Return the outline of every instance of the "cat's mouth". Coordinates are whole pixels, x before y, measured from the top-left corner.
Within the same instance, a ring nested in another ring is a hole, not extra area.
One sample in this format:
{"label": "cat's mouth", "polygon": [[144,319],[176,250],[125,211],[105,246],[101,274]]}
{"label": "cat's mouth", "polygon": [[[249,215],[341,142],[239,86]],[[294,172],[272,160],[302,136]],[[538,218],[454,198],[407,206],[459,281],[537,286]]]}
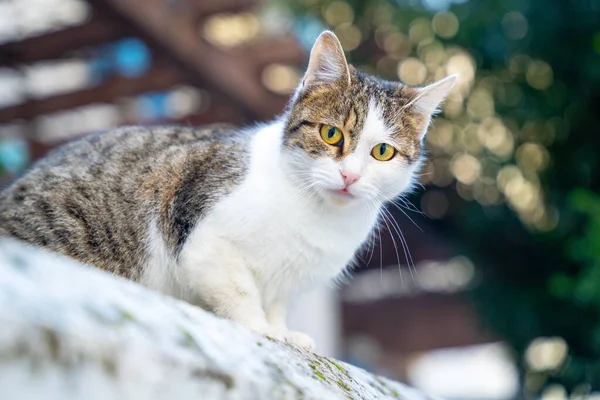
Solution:
{"label": "cat's mouth", "polygon": [[334,193],[339,196],[341,196],[345,198],[351,198],[356,197],[351,193],[349,192],[348,187],[345,187],[341,189],[331,189],[330,191]]}

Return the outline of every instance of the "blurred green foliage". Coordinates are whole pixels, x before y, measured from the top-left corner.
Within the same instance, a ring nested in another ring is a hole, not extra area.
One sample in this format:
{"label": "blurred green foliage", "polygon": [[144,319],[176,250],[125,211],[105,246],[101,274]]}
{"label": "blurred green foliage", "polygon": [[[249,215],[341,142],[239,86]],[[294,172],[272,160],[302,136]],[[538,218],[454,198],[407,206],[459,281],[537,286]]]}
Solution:
{"label": "blurred green foliage", "polygon": [[[438,190],[446,196],[449,206],[436,226],[476,262],[480,282],[469,293],[486,326],[512,346],[523,377],[523,395],[539,393],[554,382],[565,386],[567,391],[581,393],[600,388],[600,195],[600,171],[598,164],[600,117],[600,0],[472,0],[468,1],[364,0],[298,0],[284,3],[306,27],[307,15],[323,21],[338,34],[352,63],[388,79],[413,78],[426,67],[426,82],[439,78],[441,68],[448,74],[452,55],[467,54],[473,61],[475,76],[437,119],[429,145],[432,159],[440,162],[430,165],[434,174],[451,174],[451,179],[432,179],[430,190]],[[533,339],[557,337],[567,343],[567,356],[554,348],[555,365],[540,366],[527,357],[534,355]],[[493,132],[505,132],[503,148],[493,148]],[[433,49],[445,57],[437,67],[427,58]],[[484,100],[493,104],[492,114],[476,107]],[[407,58],[417,59],[403,71],[400,67]],[[449,126],[444,141],[436,130]],[[481,170],[474,179],[468,172],[476,167]],[[452,31],[456,20],[458,31]]]}

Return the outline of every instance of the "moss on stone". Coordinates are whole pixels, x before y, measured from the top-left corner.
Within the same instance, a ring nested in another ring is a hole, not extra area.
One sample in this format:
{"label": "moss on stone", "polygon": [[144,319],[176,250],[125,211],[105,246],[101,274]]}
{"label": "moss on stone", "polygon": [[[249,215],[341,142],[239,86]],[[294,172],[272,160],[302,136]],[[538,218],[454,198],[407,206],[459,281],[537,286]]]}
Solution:
{"label": "moss on stone", "polygon": [[117,363],[114,359],[107,356],[101,358],[101,365],[104,370],[109,376],[116,377],[117,375],[118,370]]}
{"label": "moss on stone", "polygon": [[389,387],[387,383],[381,378],[376,376],[375,378],[378,383],[393,396],[396,398],[400,399],[401,397],[398,391],[394,389]]}
{"label": "moss on stone", "polygon": [[136,320],[132,314],[128,311],[124,310],[120,310],[120,314],[122,318],[122,320],[134,322]]}
{"label": "moss on stone", "polygon": [[51,358],[55,361],[59,361],[60,349],[60,339],[57,333],[52,330],[44,328],[43,333],[46,340]]}
{"label": "moss on stone", "polygon": [[350,387],[349,387],[343,382],[341,380],[337,380],[336,382],[340,388],[341,387],[344,390],[348,392],[350,391]]}
{"label": "moss on stone", "polygon": [[316,371],[315,369],[314,374],[317,376],[322,380],[327,381],[326,377],[320,372],[317,369]]}
{"label": "moss on stone", "polygon": [[193,347],[197,347],[197,345],[193,337],[189,331],[184,328],[180,328],[180,333],[181,331],[182,337],[181,344],[185,347],[191,348]]}
{"label": "moss on stone", "polygon": [[329,362],[335,366],[339,371],[347,375],[347,371],[342,367],[334,361],[333,360],[329,360]]}
{"label": "moss on stone", "polygon": [[327,381],[327,379],[324,374],[319,371],[317,365],[313,363],[314,364],[310,364],[310,366],[313,370],[313,373],[322,380]]}

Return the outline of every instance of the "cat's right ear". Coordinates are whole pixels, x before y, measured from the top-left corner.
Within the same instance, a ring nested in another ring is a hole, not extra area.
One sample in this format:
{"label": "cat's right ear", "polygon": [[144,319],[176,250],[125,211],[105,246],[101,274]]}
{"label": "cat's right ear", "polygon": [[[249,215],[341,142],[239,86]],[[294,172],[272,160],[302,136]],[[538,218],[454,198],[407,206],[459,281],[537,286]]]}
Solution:
{"label": "cat's right ear", "polygon": [[302,82],[302,88],[304,89],[312,85],[322,83],[327,83],[342,82],[350,84],[350,74],[348,65],[341,44],[335,34],[330,31],[324,31],[317,39],[310,53],[310,58],[307,70]]}

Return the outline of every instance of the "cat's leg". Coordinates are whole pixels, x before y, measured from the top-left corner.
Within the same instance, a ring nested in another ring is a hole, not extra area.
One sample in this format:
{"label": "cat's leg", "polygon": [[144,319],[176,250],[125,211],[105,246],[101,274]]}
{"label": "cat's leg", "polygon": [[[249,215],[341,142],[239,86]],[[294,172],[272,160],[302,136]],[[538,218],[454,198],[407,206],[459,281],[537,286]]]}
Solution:
{"label": "cat's leg", "polygon": [[311,351],[315,350],[315,344],[313,339],[309,336],[301,332],[292,331],[288,330],[286,322],[287,308],[287,301],[276,301],[266,307],[266,316],[268,323],[284,332],[284,340],[288,343],[304,348]]}
{"label": "cat's leg", "polygon": [[182,250],[178,270],[179,280],[192,295],[193,302],[221,317],[235,321],[256,332],[280,340],[285,340],[284,330],[271,325],[268,321],[262,305],[260,293],[250,270],[236,248],[224,239],[210,238],[203,235],[201,245],[187,242]]}
{"label": "cat's leg", "polygon": [[266,308],[266,317],[269,323],[274,326],[283,329],[287,330],[286,318],[287,314],[287,310],[286,303],[282,301],[275,301]]}

